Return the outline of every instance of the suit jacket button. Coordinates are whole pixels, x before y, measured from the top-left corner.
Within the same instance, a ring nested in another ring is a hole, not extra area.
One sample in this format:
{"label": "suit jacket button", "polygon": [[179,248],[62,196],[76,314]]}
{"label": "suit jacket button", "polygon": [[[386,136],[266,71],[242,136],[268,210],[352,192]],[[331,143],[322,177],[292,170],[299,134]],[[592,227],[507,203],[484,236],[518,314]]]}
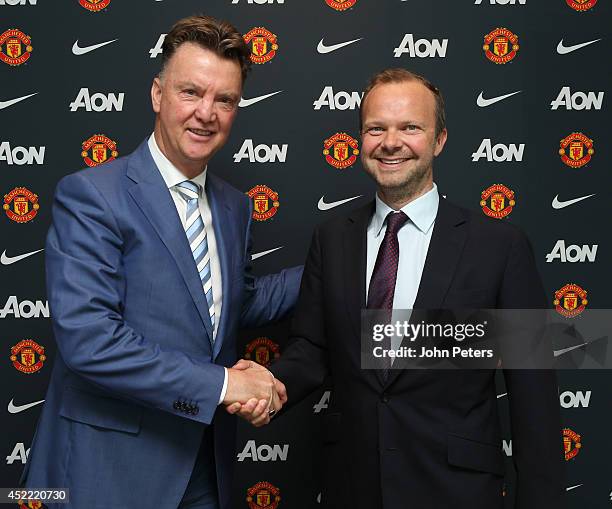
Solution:
{"label": "suit jacket button", "polygon": [[178,410],[182,407],[180,407],[180,402],[178,401],[174,401],[173,406],[174,409]]}
{"label": "suit jacket button", "polygon": [[381,397],[381,399],[383,403],[387,403],[389,401],[389,397],[387,393],[383,393]]}
{"label": "suit jacket button", "polygon": [[193,414],[196,415],[199,413],[199,408],[200,407],[196,406],[193,411]]}

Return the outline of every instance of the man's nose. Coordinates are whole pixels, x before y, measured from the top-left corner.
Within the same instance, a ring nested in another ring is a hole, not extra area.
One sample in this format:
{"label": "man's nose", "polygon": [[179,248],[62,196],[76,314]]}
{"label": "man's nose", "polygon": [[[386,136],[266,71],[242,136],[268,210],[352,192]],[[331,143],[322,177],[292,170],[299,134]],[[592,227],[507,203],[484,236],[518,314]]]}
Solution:
{"label": "man's nose", "polygon": [[393,129],[389,129],[385,132],[382,144],[383,148],[388,151],[394,151],[399,149],[401,144],[399,134],[397,130]]}
{"label": "man's nose", "polygon": [[208,123],[216,119],[216,114],[215,105],[213,99],[207,97],[203,97],[198,103],[195,111],[195,115],[197,119],[204,123]]}

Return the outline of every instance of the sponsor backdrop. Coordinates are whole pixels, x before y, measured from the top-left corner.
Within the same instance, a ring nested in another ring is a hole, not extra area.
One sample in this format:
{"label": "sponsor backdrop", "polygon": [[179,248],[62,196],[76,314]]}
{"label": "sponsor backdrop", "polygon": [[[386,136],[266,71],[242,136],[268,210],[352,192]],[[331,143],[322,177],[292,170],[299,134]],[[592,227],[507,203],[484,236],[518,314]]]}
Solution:
{"label": "sponsor backdrop", "polygon": [[[530,235],[550,300],[570,326],[585,308],[610,308],[610,236],[605,234],[610,219],[610,156],[604,120],[610,98],[609,0],[439,0],[423,2],[395,0],[183,0],[179,3],[166,0],[0,0],[0,186],[1,190],[0,345],[1,486],[15,486],[25,462],[57,349],[51,331],[44,276],[44,238],[50,223],[54,185],[63,175],[87,166],[86,171],[104,171],[104,163],[131,152],[152,130],[153,121],[148,90],[159,65],[163,35],[177,18],[202,11],[231,21],[241,30],[252,49],[253,71],[247,82],[237,122],[228,143],[209,168],[252,197],[255,205],[254,246],[256,271],[264,273],[303,262],[314,224],[371,200],[374,187],[359,165],[358,109],[368,76],[387,66],[402,66],[426,75],[443,90],[447,103],[449,141],[435,168],[435,180],[448,199],[502,221],[518,224]],[[332,389],[320,391],[268,427],[258,430],[240,424],[234,507],[316,508],[318,492],[317,468],[320,431]],[[612,505],[610,470],[610,376],[606,371],[565,372],[559,376],[569,507],[601,508]],[[243,355],[264,364],[283,354],[287,323],[263,330],[243,332]],[[497,391],[504,427],[503,451],[507,457],[506,499],[513,498],[512,438],[508,427],[505,390],[501,382]],[[483,245],[482,250],[496,250],[496,245]]]}

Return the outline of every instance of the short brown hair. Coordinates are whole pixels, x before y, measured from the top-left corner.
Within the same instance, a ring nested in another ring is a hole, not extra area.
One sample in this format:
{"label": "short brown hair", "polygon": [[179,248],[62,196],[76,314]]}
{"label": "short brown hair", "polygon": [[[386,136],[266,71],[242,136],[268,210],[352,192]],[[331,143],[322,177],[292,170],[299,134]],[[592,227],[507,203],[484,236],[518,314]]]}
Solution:
{"label": "short brown hair", "polygon": [[375,86],[382,84],[409,82],[417,81],[421,83],[433,93],[435,100],[435,116],[436,120],[435,127],[435,133],[436,139],[446,126],[446,121],[444,103],[443,97],[439,89],[424,77],[403,68],[388,68],[374,75],[370,80],[364,92],[361,103],[361,107],[359,111],[360,133],[362,129],[363,118],[362,114],[363,106],[368,95]]}
{"label": "short brown hair", "polygon": [[165,38],[162,49],[163,50],[161,68],[159,75],[162,76],[167,64],[179,46],[188,42],[197,44],[203,48],[214,52],[221,57],[234,60],[240,65],[243,85],[251,66],[250,51],[242,36],[234,26],[228,22],[204,15],[195,15],[181,19],[175,23]]}

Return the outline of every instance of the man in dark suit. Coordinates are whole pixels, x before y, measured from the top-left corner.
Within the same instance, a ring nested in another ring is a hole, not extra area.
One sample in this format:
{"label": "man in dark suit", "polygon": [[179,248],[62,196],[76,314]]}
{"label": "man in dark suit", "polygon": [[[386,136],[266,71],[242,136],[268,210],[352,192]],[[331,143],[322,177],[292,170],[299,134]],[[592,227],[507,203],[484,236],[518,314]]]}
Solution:
{"label": "man in dark suit", "polygon": [[257,279],[252,275],[250,234],[252,207],[248,197],[206,170],[211,158],[226,141],[237,111],[251,55],[240,33],[233,26],[210,17],[196,16],[179,21],[165,38],[162,69],[152,84],[151,97],[156,117],[154,133],[131,154],[103,166],[69,175],[58,183],[46,251],[47,284],[58,351],[46,399],[23,478],[27,488],[68,488],[70,501],[64,508],[95,509],[142,507],[162,509],[229,509],[235,446],[235,420],[218,406],[254,397],[265,402],[266,412],[281,408],[273,392],[273,376],[253,363],[240,369],[225,368],[235,363],[237,328],[258,326],[283,317],[295,304],[302,269],[297,268]]}
{"label": "man in dark suit", "polygon": [[[334,389],[324,422],[322,506],[327,508],[444,509],[452,508],[503,508],[502,493],[504,466],[493,369],[468,370],[381,370],[362,369],[360,353],[360,314],[362,309],[437,309],[546,308],[546,299],[528,240],[517,227],[460,208],[439,197],[433,178],[433,159],[442,152],[447,136],[442,95],[429,81],[402,69],[388,69],[376,75],[364,93],[361,112],[362,164],[377,184],[376,201],[315,228],[291,331],[292,341],[271,369],[277,379],[284,383],[290,404],[303,398],[330,376]],[[516,508],[559,508],[562,503],[564,483],[560,418],[555,374],[550,371],[505,370],[513,439],[513,457],[517,472]],[[251,401],[238,410],[238,405],[227,407],[260,426],[270,418]]]}

